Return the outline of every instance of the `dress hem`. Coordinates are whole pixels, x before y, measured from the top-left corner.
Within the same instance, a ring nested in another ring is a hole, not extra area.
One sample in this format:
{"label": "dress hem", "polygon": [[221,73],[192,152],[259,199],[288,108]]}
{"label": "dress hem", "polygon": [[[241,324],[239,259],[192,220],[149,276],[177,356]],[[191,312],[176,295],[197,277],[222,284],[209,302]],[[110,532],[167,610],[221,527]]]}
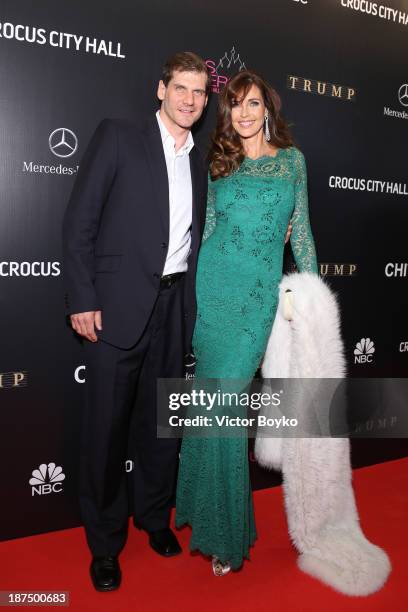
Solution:
{"label": "dress hem", "polygon": [[[199,551],[203,555],[207,557],[212,557],[214,554],[223,563],[229,562],[232,570],[238,570],[242,567],[244,559],[250,560],[249,552],[249,548],[253,546],[255,541],[257,540],[257,533],[250,541],[248,548],[248,553],[242,555],[240,562],[236,562],[229,557],[228,553],[223,553],[211,551],[199,545],[191,545],[192,538],[190,541],[189,551],[193,552]],[[182,520],[175,523],[176,528],[181,528],[185,526],[192,528],[191,523],[187,520]]]}

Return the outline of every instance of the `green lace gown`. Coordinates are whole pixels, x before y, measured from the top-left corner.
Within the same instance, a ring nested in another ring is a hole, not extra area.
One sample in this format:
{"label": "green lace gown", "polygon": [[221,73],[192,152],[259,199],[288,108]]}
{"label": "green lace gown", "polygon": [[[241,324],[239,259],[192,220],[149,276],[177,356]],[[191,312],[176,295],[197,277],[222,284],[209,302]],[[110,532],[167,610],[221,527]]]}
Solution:
{"label": "green lace gown", "polygon": [[[306,169],[303,154],[294,147],[278,150],[276,157],[264,156],[254,160],[246,157],[238,170],[229,176],[209,183],[209,190],[206,225],[198,263],[196,284],[198,312],[193,341],[197,361],[196,378],[252,379],[263,357],[276,312],[278,300],[278,288],[282,275],[284,242],[288,224],[292,218],[291,248],[299,271],[317,271],[315,248],[309,222]],[[231,563],[233,570],[240,567],[256,537],[249,473],[246,431],[236,438],[210,437],[204,438],[184,437],[181,449],[176,506],[176,526],[188,524],[192,527],[190,548]]]}

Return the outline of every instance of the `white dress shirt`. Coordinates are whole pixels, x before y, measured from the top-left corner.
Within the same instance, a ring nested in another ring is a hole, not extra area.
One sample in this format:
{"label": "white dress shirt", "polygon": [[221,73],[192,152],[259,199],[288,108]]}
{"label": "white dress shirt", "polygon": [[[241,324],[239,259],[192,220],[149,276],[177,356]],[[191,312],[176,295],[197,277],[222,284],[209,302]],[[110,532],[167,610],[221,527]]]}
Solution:
{"label": "white dress shirt", "polygon": [[169,132],[160,117],[160,111],[157,111],[156,115],[160,130],[166,162],[169,186],[169,240],[167,256],[164,268],[163,275],[186,271],[188,267],[187,260],[190,251],[191,239],[192,209],[192,186],[190,168],[189,154],[194,145],[193,137],[190,131],[184,145],[176,153],[175,146],[175,140]]}

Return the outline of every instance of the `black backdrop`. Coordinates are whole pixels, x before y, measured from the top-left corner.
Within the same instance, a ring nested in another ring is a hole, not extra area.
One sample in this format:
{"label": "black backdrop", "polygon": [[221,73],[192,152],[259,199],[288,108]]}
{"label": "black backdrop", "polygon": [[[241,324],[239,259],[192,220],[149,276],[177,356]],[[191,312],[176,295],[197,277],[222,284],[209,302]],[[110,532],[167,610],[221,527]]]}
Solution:
{"label": "black backdrop", "polygon": [[[163,61],[176,50],[194,50],[206,59],[213,73],[213,94],[205,117],[195,133],[196,141],[205,149],[214,120],[218,88],[243,65],[261,71],[282,95],[284,113],[308,162],[311,219],[322,272],[339,295],[350,376],[367,377],[406,377],[408,357],[407,286],[408,274],[406,232],[408,217],[407,145],[408,124],[408,0],[386,0],[387,4],[354,0],[244,0],[146,1],[119,0],[55,1],[0,0],[0,341],[1,471],[2,493],[0,539],[6,539],[80,524],[76,498],[79,430],[85,374],[80,344],[68,328],[64,319],[61,259],[61,221],[82,153],[97,123],[104,117],[142,118],[156,108],[156,89]],[[364,465],[406,455],[405,439],[353,439],[353,466]],[[250,460],[254,488],[278,484],[278,475],[261,470]],[[389,402],[406,400],[388,382]]]}

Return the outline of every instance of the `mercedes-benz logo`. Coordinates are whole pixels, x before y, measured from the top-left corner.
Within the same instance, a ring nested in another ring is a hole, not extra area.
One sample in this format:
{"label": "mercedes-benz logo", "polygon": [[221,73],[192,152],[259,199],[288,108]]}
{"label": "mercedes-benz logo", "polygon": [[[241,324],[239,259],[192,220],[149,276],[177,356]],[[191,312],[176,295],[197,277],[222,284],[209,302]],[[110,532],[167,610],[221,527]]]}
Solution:
{"label": "mercedes-benz logo", "polygon": [[51,133],[49,137],[49,147],[52,153],[57,156],[62,158],[66,158],[72,156],[76,151],[78,147],[78,140],[75,134],[70,130],[66,128],[58,128]]}
{"label": "mercedes-benz logo", "polygon": [[408,84],[402,84],[398,91],[398,98],[400,103],[404,106],[408,106]]}

